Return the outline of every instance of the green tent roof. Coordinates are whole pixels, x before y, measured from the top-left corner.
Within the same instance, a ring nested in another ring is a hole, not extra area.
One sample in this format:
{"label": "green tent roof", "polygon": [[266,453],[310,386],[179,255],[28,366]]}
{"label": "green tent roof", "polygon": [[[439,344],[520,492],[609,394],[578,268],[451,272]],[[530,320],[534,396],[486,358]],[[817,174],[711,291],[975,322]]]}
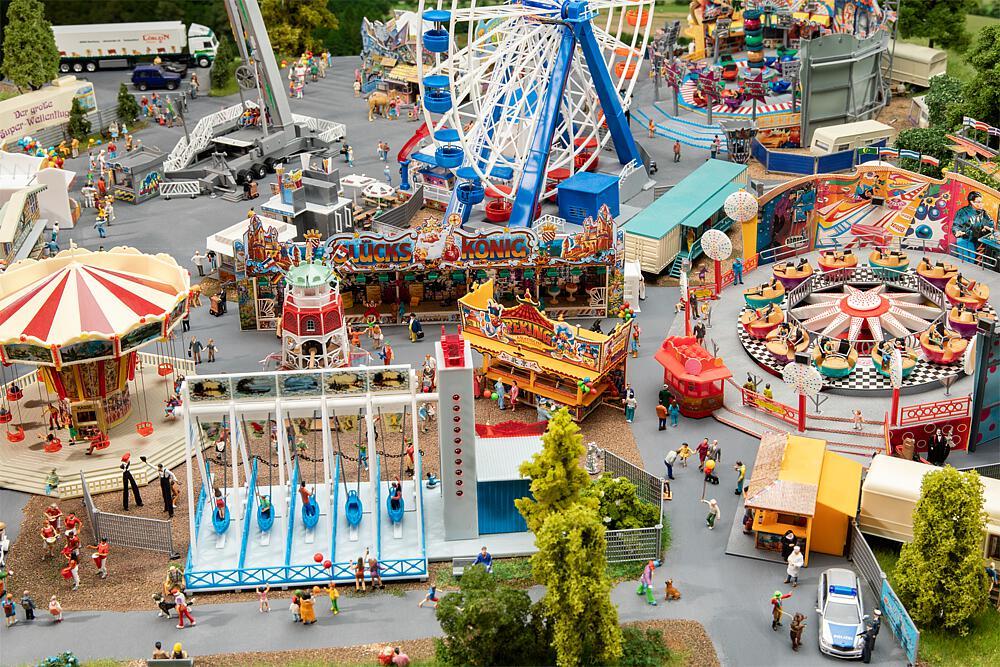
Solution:
{"label": "green tent roof", "polygon": [[720,160],[709,160],[624,225],[624,232],[654,239],[660,239],[679,225],[698,227],[721,208],[727,196],[742,186],[732,182],[744,173],[747,166]]}

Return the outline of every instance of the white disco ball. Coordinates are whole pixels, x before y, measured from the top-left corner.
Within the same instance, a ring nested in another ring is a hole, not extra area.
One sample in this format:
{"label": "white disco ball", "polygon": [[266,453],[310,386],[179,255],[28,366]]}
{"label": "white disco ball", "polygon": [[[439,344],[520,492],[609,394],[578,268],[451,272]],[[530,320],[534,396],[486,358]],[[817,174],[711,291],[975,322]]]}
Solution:
{"label": "white disco ball", "polygon": [[706,256],[713,260],[722,261],[728,258],[731,254],[733,249],[731,241],[725,233],[720,230],[710,229],[703,233],[701,240],[702,248]]}
{"label": "white disco ball", "polygon": [[757,214],[759,209],[757,200],[755,196],[745,190],[741,189],[729,195],[724,202],[724,210],[727,216],[736,222],[741,223],[747,222],[753,219]]}

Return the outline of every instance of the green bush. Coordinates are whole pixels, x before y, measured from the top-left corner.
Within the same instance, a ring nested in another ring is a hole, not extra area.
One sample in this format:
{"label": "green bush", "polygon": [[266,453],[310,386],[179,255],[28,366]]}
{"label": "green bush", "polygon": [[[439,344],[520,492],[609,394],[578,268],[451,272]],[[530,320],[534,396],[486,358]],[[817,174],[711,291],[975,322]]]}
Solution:
{"label": "green bush", "polygon": [[956,77],[945,74],[932,78],[925,99],[928,108],[929,122],[931,126],[943,126],[948,129],[954,128],[956,122],[960,123],[962,114],[961,107],[964,101],[963,91],[964,83]]}
{"label": "green bush", "polygon": [[78,98],[74,98],[72,102],[70,113],[67,125],[67,132],[70,137],[74,137],[82,141],[90,134],[91,128],[91,123],[87,118],[84,110]]}
{"label": "green bush", "polygon": [[140,112],[140,108],[134,97],[128,89],[127,85],[123,82],[119,86],[117,113],[119,119],[126,122],[131,126],[139,116]]}
{"label": "green bush", "polygon": [[614,665],[618,667],[661,667],[671,659],[671,651],[664,643],[662,632],[657,629],[648,629],[644,630],[633,627],[627,627],[622,630],[623,638],[623,655]]}
{"label": "green bush", "polygon": [[234,74],[239,56],[234,42],[228,37],[222,36],[220,39],[216,57],[213,62],[210,75],[211,87],[215,89],[224,89],[228,87],[233,79]]}
{"label": "green bush", "polygon": [[583,496],[597,499],[599,506],[598,510],[606,529],[614,530],[653,527],[660,522],[660,512],[658,508],[639,499],[636,486],[625,477],[614,477],[607,472],[583,491]]}
{"label": "green bush", "polygon": [[466,570],[462,577],[460,592],[446,594],[437,605],[436,616],[446,637],[436,642],[436,657],[441,664],[475,666],[553,664],[555,657],[548,648],[551,640],[542,612],[525,591],[503,585],[481,567],[474,567]]}

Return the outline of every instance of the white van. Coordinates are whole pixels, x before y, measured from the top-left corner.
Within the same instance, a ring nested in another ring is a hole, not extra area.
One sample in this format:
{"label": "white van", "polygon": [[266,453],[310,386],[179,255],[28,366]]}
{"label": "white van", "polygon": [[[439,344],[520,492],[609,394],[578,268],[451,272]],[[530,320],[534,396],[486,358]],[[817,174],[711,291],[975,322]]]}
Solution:
{"label": "white van", "polygon": [[863,147],[871,145],[881,140],[886,140],[888,146],[895,134],[895,130],[889,125],[873,120],[868,120],[834,126],[822,127],[814,131],[810,149],[813,154],[830,154]]}
{"label": "white van", "polygon": [[947,55],[945,51],[900,41],[895,41],[889,45],[893,49],[892,62],[892,73],[891,78],[893,82],[907,83],[925,88],[929,87],[932,77],[947,73]]}

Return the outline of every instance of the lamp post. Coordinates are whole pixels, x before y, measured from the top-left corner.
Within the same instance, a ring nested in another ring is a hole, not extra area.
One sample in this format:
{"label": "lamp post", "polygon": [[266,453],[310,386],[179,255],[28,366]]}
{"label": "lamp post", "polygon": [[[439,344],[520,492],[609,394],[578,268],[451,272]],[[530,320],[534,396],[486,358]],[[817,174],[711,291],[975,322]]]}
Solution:
{"label": "lamp post", "polygon": [[782,380],[791,387],[798,396],[798,420],[797,427],[799,432],[804,432],[806,428],[806,398],[817,396],[823,385],[823,379],[821,374],[811,365],[808,353],[802,352],[795,354],[795,361],[787,364],[782,371]]}
{"label": "lamp post", "polygon": [[706,256],[713,260],[714,270],[715,291],[717,296],[721,293],[722,285],[722,276],[721,263],[731,255],[733,249],[731,240],[728,237],[725,232],[715,229],[709,229],[702,234],[701,241],[702,249]]}

